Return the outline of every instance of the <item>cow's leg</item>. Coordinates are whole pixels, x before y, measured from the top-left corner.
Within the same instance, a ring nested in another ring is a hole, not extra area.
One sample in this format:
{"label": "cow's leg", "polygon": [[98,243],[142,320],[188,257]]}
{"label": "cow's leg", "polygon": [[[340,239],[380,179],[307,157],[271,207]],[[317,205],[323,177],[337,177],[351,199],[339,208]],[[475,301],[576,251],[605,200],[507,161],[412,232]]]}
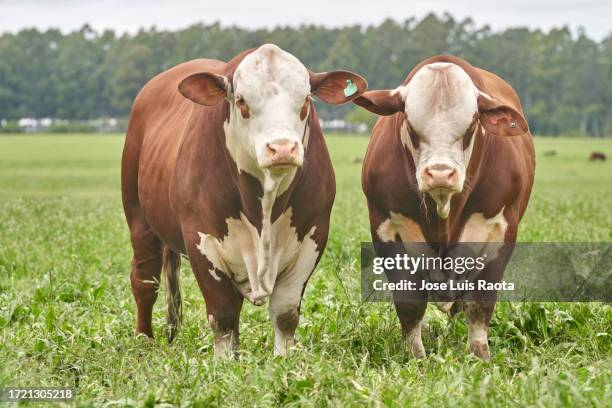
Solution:
{"label": "cow's leg", "polygon": [[[460,240],[473,243],[468,245],[474,249],[475,242],[485,244],[479,251],[481,256],[485,256],[489,259],[493,259],[476,278],[491,283],[501,282],[505,269],[511,257],[516,240],[519,217],[518,208],[515,206],[507,208],[494,217],[483,224],[482,220],[469,218]],[[497,292],[475,290],[469,292],[470,301],[466,301],[463,306],[468,326],[468,347],[473,354],[484,360],[490,360],[490,351],[488,343],[488,332],[489,324],[493,314],[497,298]]]}
{"label": "cow's leg", "polygon": [[316,266],[326,245],[328,233],[328,219],[323,219],[318,223],[316,228],[311,229],[311,235],[306,235],[296,256],[297,261],[293,266],[278,277],[269,301],[269,314],[274,330],[274,355],[286,356],[288,351],[294,344],[294,335],[299,322],[300,306],[304,290],[308,280]]}
{"label": "cow's leg", "polygon": [[[402,256],[407,253],[415,257],[422,253],[427,253],[432,250],[424,244],[425,239],[417,222],[407,217],[390,218],[368,202],[372,238],[378,257],[393,258],[397,255]],[[427,307],[427,291],[413,290],[415,291],[393,292],[395,309],[401,324],[402,332],[412,355],[419,359],[427,357],[422,341],[421,331],[423,318]],[[412,275],[403,271],[392,270],[386,272],[387,280],[392,283],[398,283],[403,280],[410,280],[420,287],[422,278],[420,274]],[[410,247],[405,247],[397,242],[398,237],[404,242],[410,243]]]}
{"label": "cow's leg", "polygon": [[274,355],[286,356],[288,349],[294,345],[294,334],[299,322],[299,312],[302,294],[306,279],[284,279],[276,284],[269,302],[269,314],[274,330]]}
{"label": "cow's leg", "polygon": [[157,297],[159,286],[159,280],[163,261],[162,244],[146,222],[143,215],[138,212],[134,217],[128,220],[130,228],[133,251],[132,269],[130,278],[131,282],[132,291],[137,307],[137,313],[135,335],[143,334],[149,337],[153,338],[152,325],[152,310]]}
{"label": "cow's leg", "polygon": [[402,328],[402,332],[405,337],[408,346],[413,356],[420,359],[426,357],[426,352],[422,342],[421,331],[423,319],[427,306],[427,302],[405,301],[396,301],[395,304],[396,311]]}
{"label": "cow's leg", "polygon": [[226,274],[214,268],[212,264],[197,248],[197,242],[194,238],[194,241],[186,244],[191,264],[196,280],[205,300],[207,319],[213,332],[214,344],[214,358],[229,358],[238,356],[239,340],[239,319],[243,301],[243,297],[234,286]]}
{"label": "cow's leg", "polygon": [[300,306],[304,289],[311,274],[315,267],[319,257],[319,253],[313,249],[317,246],[311,240],[310,245],[304,245],[298,257],[298,261],[294,267],[278,278],[269,301],[269,313],[272,324],[274,328],[274,355],[286,356],[288,351],[294,344],[294,335],[299,322],[299,318]]}
{"label": "cow's leg", "polygon": [[[215,358],[220,358],[237,357],[239,346],[239,322],[241,310],[243,302],[243,297],[237,290],[226,275],[220,271],[214,270],[212,267],[202,272],[198,272],[196,276],[206,304],[206,311],[209,324],[213,332],[214,340],[214,354]],[[206,275],[211,276],[211,271],[222,280],[211,283]]]}
{"label": "cow's leg", "polygon": [[471,353],[484,360],[490,360],[490,352],[488,344],[488,333],[489,323],[492,317],[495,306],[495,302],[486,302],[476,301],[474,302],[465,302],[464,309],[467,318],[468,330],[468,346]]}
{"label": "cow's leg", "polygon": [[230,294],[229,288],[224,288],[223,291],[228,296],[222,300],[218,296],[204,295],[208,319],[209,324],[213,332],[214,340],[214,358],[229,358],[238,357],[239,343],[239,319],[243,298],[232,286],[233,293]]}

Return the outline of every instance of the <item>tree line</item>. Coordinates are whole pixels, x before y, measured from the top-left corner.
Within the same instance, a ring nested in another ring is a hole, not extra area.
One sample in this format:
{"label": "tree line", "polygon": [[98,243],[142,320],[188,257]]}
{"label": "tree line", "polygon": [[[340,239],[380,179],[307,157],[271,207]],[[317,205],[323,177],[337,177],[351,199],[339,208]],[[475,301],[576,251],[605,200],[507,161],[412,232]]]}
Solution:
{"label": "tree line", "polygon": [[[396,87],[418,62],[432,55],[449,54],[460,56],[475,65],[494,72],[506,79],[519,94],[533,133],[546,135],[575,134],[597,136],[612,135],[610,108],[612,104],[612,33],[598,43],[579,30],[575,35],[566,27],[555,28],[547,32],[525,28],[513,28],[495,32],[488,26],[476,26],[471,19],[457,20],[448,14],[441,16],[431,14],[419,20],[413,18],[400,22],[389,19],[378,25],[330,28],[314,25],[250,30],[238,27],[199,24],[177,31],[160,31],[154,27],[140,30],[137,34],[118,34],[110,30],[99,32],[86,25],[79,30],[65,34],[55,28],[45,31],[30,29],[0,35],[0,119],[8,121],[26,117],[80,120],[107,117],[126,118],[135,95],[145,82],[156,74],[186,60],[203,57],[227,60],[245,49],[271,42],[296,55],[310,70],[321,71],[344,68],[360,73],[368,80],[371,89]],[[346,117],[351,120],[372,120],[353,106],[331,107],[319,104],[320,116],[327,119]]]}

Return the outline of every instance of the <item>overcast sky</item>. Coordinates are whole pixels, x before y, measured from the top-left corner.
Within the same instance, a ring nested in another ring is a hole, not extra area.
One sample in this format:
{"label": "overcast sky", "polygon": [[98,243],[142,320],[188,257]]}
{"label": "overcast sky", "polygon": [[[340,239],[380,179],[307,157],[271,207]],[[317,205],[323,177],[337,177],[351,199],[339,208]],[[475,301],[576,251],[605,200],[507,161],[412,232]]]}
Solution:
{"label": "overcast sky", "polygon": [[111,28],[121,32],[134,32],[143,27],[156,26],[161,29],[178,29],[197,22],[209,23],[219,21],[225,25],[234,24],[248,28],[309,23],[338,26],[356,23],[367,24],[378,23],[388,16],[400,21],[412,16],[419,18],[431,11],[441,14],[447,10],[459,20],[470,15],[478,25],[488,24],[496,30],[512,26],[525,26],[547,30],[553,26],[569,25],[574,31],[580,26],[584,27],[589,36],[599,40],[612,31],[612,0],[474,0],[470,1],[460,0],[369,0],[306,0],[294,1],[284,0],[69,0],[0,0],[0,32],[15,31],[27,27],[35,27],[42,29],[53,27],[66,31],[77,29],[86,23],[97,29]]}

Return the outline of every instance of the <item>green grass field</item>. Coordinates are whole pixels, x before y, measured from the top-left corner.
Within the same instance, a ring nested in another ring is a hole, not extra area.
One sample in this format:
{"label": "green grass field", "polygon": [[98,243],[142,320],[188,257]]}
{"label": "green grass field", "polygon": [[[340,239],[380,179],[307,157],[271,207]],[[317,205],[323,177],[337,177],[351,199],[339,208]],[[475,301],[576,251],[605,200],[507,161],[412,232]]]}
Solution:
{"label": "green grass field", "polygon": [[[609,406],[612,396],[612,310],[604,304],[499,304],[490,329],[491,363],[483,362],[465,353],[467,331],[463,316],[451,319],[429,307],[423,340],[429,355],[423,362],[410,358],[402,343],[399,325],[391,304],[361,303],[359,292],[359,242],[369,240],[367,212],[360,186],[361,164],[353,164],[353,158],[363,156],[368,139],[357,137],[328,137],[328,143],[334,160],[338,187],[328,248],[306,290],[296,349],[289,358],[272,358],[273,335],[266,308],[245,305],[241,322],[241,358],[237,361],[213,361],[211,333],[205,320],[204,303],[187,263],[183,263],[184,323],[176,340],[170,347],[165,340],[163,301],[158,302],[154,314],[155,342],[133,337],[134,305],[129,282],[131,251],[119,195],[119,164],[122,136],[0,136],[0,386],[76,386],[79,405],[152,406],[158,404],[214,406],[268,406],[272,405],[341,406]],[[519,241],[612,241],[612,161],[592,163],[585,159],[593,149],[612,155],[612,140],[537,139],[538,160],[535,190],[519,234]],[[542,151],[557,149],[555,157],[543,156]]]}

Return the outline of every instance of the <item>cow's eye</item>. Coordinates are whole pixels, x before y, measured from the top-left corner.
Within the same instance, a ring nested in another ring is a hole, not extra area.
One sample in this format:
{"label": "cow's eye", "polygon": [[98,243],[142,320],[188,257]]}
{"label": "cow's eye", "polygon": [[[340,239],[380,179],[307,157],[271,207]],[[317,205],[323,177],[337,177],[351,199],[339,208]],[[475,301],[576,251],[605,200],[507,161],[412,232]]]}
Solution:
{"label": "cow's eye", "polygon": [[241,116],[246,119],[250,117],[250,111],[248,105],[244,99],[245,98],[241,95],[237,95],[236,100],[236,104],[238,108],[239,108],[241,112]]}

